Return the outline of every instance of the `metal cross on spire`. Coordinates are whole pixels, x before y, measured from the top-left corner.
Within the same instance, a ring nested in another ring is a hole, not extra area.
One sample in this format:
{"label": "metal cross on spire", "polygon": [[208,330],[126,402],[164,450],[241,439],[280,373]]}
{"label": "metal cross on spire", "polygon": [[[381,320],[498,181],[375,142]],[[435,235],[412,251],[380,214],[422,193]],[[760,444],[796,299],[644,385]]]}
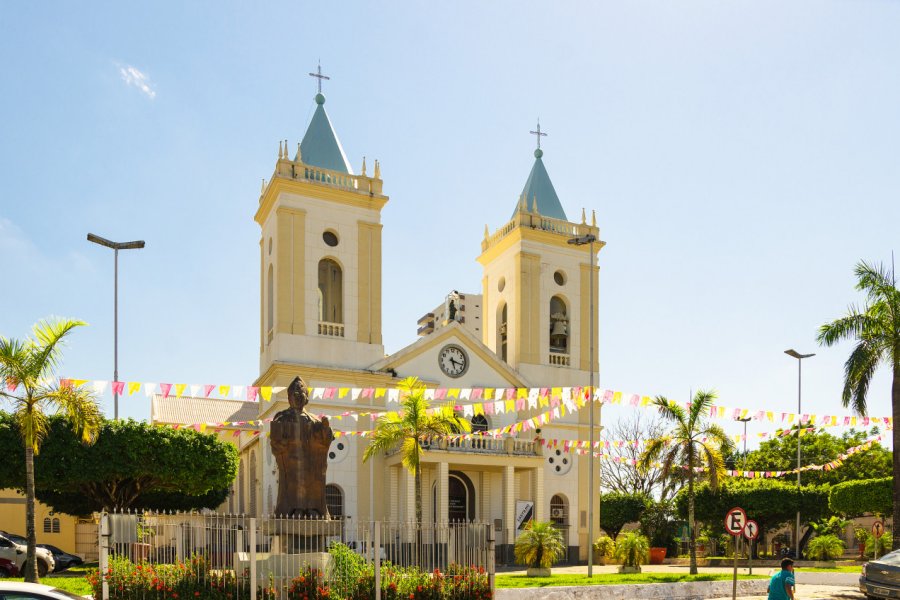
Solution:
{"label": "metal cross on spire", "polygon": [[321,63],[319,62],[316,73],[310,72],[309,76],[317,78],[317,82],[318,92],[320,95],[322,92],[322,80],[330,80],[330,77],[322,74]]}
{"label": "metal cross on spire", "polygon": [[541,149],[541,137],[546,137],[548,134],[541,131],[540,123],[538,118],[536,131],[530,131],[530,134],[536,135],[537,141],[537,149]]}

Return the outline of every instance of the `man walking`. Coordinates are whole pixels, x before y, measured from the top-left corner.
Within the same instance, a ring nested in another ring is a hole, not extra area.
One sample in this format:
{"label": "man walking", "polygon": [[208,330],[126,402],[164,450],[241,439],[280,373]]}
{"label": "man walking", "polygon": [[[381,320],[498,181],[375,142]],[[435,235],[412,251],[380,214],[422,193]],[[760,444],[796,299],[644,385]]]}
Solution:
{"label": "man walking", "polygon": [[784,558],[781,562],[781,571],[772,576],[768,588],[768,600],[794,600],[794,589],[795,585],[794,566],[794,561],[789,558]]}

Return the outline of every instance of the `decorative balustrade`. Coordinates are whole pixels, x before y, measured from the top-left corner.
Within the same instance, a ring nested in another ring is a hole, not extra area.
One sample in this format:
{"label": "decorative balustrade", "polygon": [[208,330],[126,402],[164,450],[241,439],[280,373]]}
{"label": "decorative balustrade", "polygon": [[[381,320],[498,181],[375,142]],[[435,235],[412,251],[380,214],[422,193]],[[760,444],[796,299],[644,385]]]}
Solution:
{"label": "decorative balustrade", "polygon": [[[512,438],[472,437],[474,438],[435,438],[424,441],[422,445],[427,450],[483,454],[529,456],[537,456],[539,447],[534,440],[527,440]],[[392,455],[398,452],[400,448],[394,448],[386,454]]]}
{"label": "decorative balustrade", "polygon": [[344,337],[344,324],[320,321],[318,324],[318,331],[319,335],[335,337]]}
{"label": "decorative balustrade", "polygon": [[543,231],[568,237],[575,237],[590,233],[599,235],[597,227],[586,224],[579,224],[527,212],[517,212],[512,219],[491,235],[485,237],[482,243],[482,252],[496,244],[519,227]]}
{"label": "decorative balustrade", "polygon": [[[275,172],[275,176],[296,180],[313,182],[320,185],[367,194],[382,195],[383,183],[377,172],[375,178],[364,175],[355,175],[317,167],[283,158],[278,161]],[[264,195],[266,185],[262,191]]]}
{"label": "decorative balustrade", "polygon": [[549,364],[553,366],[563,366],[567,367],[570,366],[570,355],[561,353],[549,352]]}

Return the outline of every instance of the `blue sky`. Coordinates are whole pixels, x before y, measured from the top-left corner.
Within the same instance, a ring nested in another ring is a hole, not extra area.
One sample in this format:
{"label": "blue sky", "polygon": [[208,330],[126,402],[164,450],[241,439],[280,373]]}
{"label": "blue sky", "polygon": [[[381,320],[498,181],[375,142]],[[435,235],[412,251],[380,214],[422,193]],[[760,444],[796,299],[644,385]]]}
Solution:
{"label": "blue sky", "polygon": [[[640,1],[627,2],[285,3],[3,3],[0,7],[0,267],[5,287],[0,304],[0,334],[21,337],[35,320],[52,314],[82,318],[92,325],[73,336],[63,371],[73,377],[112,379],[112,255],[84,240],[88,231],[116,239],[146,239],[148,248],[120,256],[120,379],[204,383],[250,383],[258,371],[258,228],[253,219],[261,178],[271,176],[280,138],[295,147],[312,113],[315,82],[306,75],[322,59],[328,110],[353,166],[379,158],[390,202],[384,212],[384,343],[390,353],[415,339],[416,319],[452,290],[479,292],[481,276],[476,260],[485,222],[494,230],[508,218],[533,161],[530,130],[541,117],[546,165],[570,219],[595,208],[606,247],[600,254],[601,386],[683,399],[690,388],[714,387],[725,404],[779,411],[796,403],[796,363],[781,352],[789,347],[820,353],[804,368],[805,406],[819,414],[840,412],[841,368],[850,348],[816,349],[815,330],[857,300],[851,268],[857,260],[889,261],[897,239],[900,138],[900,73],[899,3],[884,1]],[[871,389],[872,415],[889,413],[889,379],[885,370]],[[122,414],[146,419],[149,404],[143,395],[122,399]]]}

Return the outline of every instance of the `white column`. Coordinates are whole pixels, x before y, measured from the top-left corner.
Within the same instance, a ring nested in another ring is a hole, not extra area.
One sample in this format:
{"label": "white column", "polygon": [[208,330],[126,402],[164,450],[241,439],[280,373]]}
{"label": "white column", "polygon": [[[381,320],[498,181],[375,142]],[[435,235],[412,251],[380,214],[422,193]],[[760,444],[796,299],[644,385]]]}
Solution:
{"label": "white column", "polygon": [[406,507],[405,521],[414,522],[416,517],[415,504],[415,482],[414,475],[404,468],[403,470],[405,477],[405,509]]}
{"label": "white column", "polygon": [[437,465],[436,496],[435,500],[437,511],[437,523],[445,523],[449,521],[449,463],[440,461]]}
{"label": "white column", "polygon": [[504,527],[506,531],[506,538],[505,543],[512,545],[515,541],[515,470],[514,466],[506,465],[503,471],[503,477]]}
{"label": "white column", "polygon": [[547,521],[547,509],[544,488],[544,467],[542,465],[532,470],[532,495],[535,506],[535,519],[538,521]]}
{"label": "white column", "polygon": [[400,499],[399,471],[400,467],[397,466],[389,467],[389,478],[390,508],[389,517],[391,521],[395,523],[399,521]]}

